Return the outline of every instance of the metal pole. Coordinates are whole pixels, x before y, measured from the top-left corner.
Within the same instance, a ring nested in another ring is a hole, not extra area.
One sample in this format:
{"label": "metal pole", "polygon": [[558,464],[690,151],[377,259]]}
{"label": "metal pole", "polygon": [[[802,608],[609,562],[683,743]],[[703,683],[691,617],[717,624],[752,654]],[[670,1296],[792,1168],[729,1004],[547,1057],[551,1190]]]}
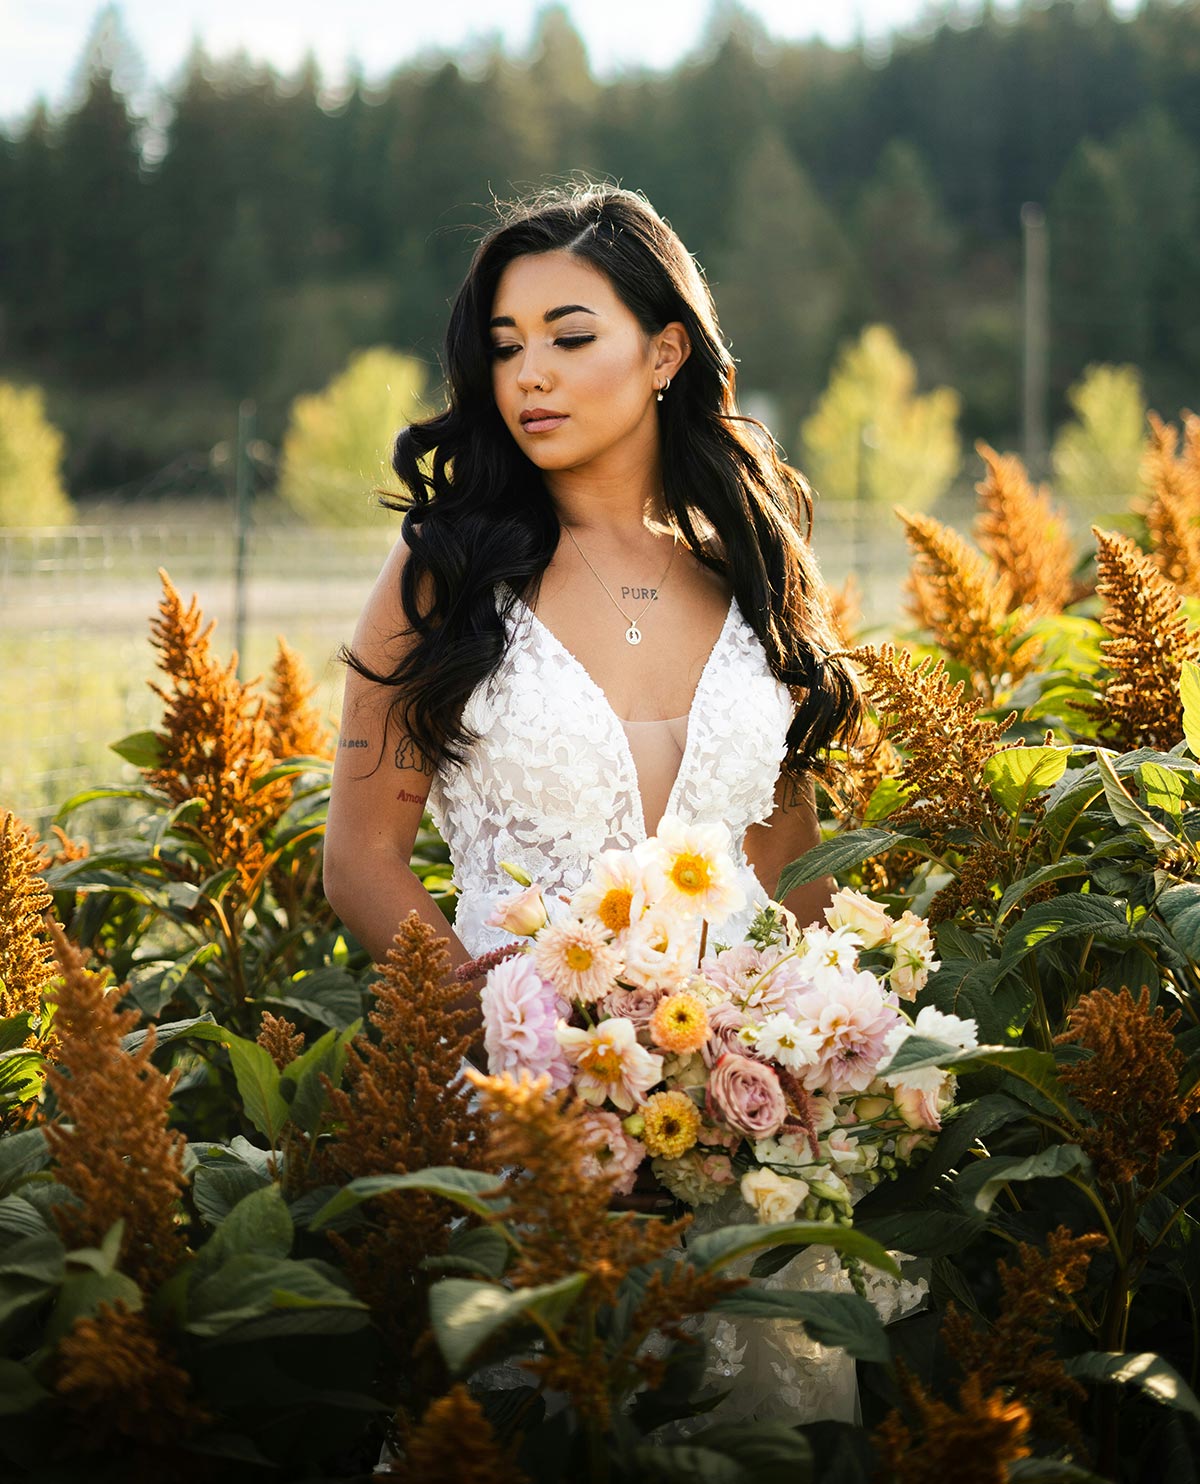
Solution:
{"label": "metal pole", "polygon": [[244,400],[239,404],[235,472],[235,594],[234,641],[238,659],[238,678],[244,675],[246,638],[248,542],[253,490],[248,448],[254,434],[255,404],[250,400]]}
{"label": "metal pole", "polygon": [[1034,477],[1041,477],[1047,469],[1048,441],[1046,406],[1047,402],[1049,345],[1048,318],[1049,287],[1047,231],[1043,209],[1034,203],[1026,203],[1021,210],[1023,246],[1023,331],[1022,422],[1022,446],[1026,466]]}

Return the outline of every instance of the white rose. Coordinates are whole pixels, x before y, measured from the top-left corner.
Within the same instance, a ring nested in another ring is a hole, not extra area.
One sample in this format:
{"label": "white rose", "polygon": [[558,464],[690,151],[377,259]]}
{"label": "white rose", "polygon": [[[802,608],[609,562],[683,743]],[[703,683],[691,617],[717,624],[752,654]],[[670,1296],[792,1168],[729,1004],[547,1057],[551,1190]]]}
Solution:
{"label": "white rose", "polygon": [[805,1181],[781,1176],[769,1169],[762,1168],[743,1174],[740,1188],[742,1199],[755,1210],[757,1220],[763,1224],[775,1224],[792,1220],[801,1204],[809,1195],[809,1186]]}
{"label": "white rose", "polygon": [[861,935],[863,946],[868,949],[880,946],[891,939],[895,925],[883,906],[864,894],[844,887],[834,897],[825,911],[826,922],[832,929],[847,928]]}

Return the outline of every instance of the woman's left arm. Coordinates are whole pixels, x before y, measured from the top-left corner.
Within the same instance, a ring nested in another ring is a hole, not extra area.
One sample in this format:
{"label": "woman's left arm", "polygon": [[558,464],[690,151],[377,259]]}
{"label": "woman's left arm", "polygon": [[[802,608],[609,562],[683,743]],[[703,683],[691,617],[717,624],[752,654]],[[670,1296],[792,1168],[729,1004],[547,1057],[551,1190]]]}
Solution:
{"label": "woman's left arm", "polygon": [[[781,770],[775,792],[775,808],[766,824],[751,825],[745,836],[745,853],[767,893],[773,893],[784,868],[820,842],[821,836],[815,804],[815,791],[810,777],[798,778]],[[824,908],[829,905],[837,885],[830,875],[793,890],[782,902],[794,914],[801,928],[823,920]]]}

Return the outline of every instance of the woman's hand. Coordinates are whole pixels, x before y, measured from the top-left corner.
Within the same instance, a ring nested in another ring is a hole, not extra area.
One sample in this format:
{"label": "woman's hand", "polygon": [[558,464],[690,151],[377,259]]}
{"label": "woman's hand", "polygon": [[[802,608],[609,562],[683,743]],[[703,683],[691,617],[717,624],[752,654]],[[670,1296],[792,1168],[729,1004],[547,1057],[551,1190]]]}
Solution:
{"label": "woman's hand", "polygon": [[610,1208],[617,1211],[634,1211],[645,1215],[668,1216],[673,1214],[676,1201],[664,1188],[653,1174],[648,1160],[639,1165],[633,1191],[628,1195],[614,1195],[610,1202]]}

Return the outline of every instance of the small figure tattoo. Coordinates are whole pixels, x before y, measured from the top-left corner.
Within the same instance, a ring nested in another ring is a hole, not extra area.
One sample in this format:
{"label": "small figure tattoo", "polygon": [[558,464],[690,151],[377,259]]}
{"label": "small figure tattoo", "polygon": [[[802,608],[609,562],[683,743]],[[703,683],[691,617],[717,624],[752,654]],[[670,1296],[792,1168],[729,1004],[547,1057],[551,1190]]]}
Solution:
{"label": "small figure tattoo", "polygon": [[432,765],[410,737],[404,737],[397,746],[395,756],[395,767],[400,770],[409,770],[432,775],[434,770]]}

